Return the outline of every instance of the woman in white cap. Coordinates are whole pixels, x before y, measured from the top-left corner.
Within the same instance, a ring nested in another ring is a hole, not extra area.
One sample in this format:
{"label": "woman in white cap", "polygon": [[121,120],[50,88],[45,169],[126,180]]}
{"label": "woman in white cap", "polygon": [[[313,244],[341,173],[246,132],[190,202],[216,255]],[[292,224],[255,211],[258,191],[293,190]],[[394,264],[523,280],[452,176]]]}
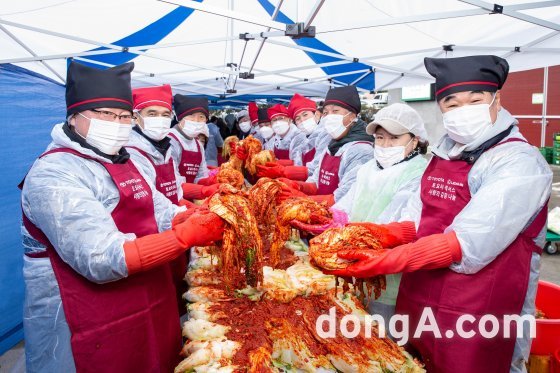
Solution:
{"label": "woman in white cap", "polygon": [[[341,225],[349,221],[355,223],[363,222],[384,223],[399,221],[408,200],[418,192],[422,175],[427,165],[427,160],[421,155],[426,153],[428,143],[424,124],[418,113],[408,105],[401,103],[396,103],[382,109],[375,115],[375,119],[366,128],[367,133],[375,137],[375,158],[362,165],[357,172],[356,181],[349,190],[331,209],[334,219],[330,224],[318,226],[304,225],[297,224],[299,228],[317,234],[330,227]],[[378,299],[370,304],[370,312],[381,315],[388,321],[394,312],[401,274],[386,275],[387,286]],[[412,223],[409,230],[396,225],[391,233],[397,236],[406,235],[408,231],[414,236],[414,227]]]}

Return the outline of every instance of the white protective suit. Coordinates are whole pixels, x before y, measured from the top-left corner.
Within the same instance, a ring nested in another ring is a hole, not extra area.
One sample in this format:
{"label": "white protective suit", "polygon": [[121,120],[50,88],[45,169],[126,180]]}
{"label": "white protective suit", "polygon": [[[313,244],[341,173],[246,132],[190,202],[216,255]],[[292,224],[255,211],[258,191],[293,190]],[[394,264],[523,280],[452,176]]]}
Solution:
{"label": "white protective suit", "polygon": [[[491,262],[531,223],[551,195],[552,173],[549,166],[536,148],[524,142],[510,142],[488,150],[477,160],[468,175],[469,188],[472,198],[465,208],[459,213],[445,232],[454,231],[461,245],[462,253],[462,261],[451,265],[450,269],[458,273],[475,274]],[[432,152],[445,159],[454,159],[464,149],[468,150],[475,149],[477,145],[495,136],[517,122],[506,109],[500,109],[496,123],[488,133],[475,144],[460,146],[445,135]],[[532,257],[528,291],[520,315],[535,314],[535,300],[540,268],[540,256],[533,252]],[[510,372],[526,372],[524,361],[528,360],[530,350],[529,325],[524,323],[524,338],[517,339]],[[421,214],[422,205],[419,191],[415,197],[411,198],[400,221],[412,220],[418,225]],[[512,138],[524,139],[516,125],[511,132],[503,141]],[[534,242],[540,246],[545,245],[546,225]]]}
{"label": "white protective suit", "polygon": [[[171,156],[171,146],[166,152],[165,156],[159,151],[145,138],[135,131],[131,131],[129,142],[127,143],[126,147],[136,147],[142,150],[151,156],[151,160],[157,165],[167,164]],[[126,148],[131,158],[137,166],[142,167],[143,174],[147,175],[149,183],[155,185],[156,180],[156,172],[151,162],[141,153],[134,149]],[[178,169],[178,164],[174,159],[173,164],[177,187],[177,193],[179,201],[182,199],[183,192],[181,186],[182,177],[180,175]]]}
{"label": "white protective suit", "polygon": [[[384,224],[400,220],[401,216],[410,198],[418,192],[422,175],[427,165],[426,159],[420,154],[409,160],[392,166],[386,169],[380,169],[374,158],[360,167],[357,173],[356,181],[347,194],[342,197],[332,208],[346,212],[350,222],[370,222],[380,224]],[[370,302],[369,307],[370,313],[383,315],[386,326],[394,312],[401,274],[386,275],[386,289],[379,298]]]}
{"label": "white protective suit", "polygon": [[[340,168],[338,173],[339,177],[339,184],[334,193],[334,199],[337,201],[347,194],[350,189],[355,182],[357,173],[360,166],[366,163],[374,158],[374,149],[372,144],[349,142],[341,147],[334,156],[341,156]],[[318,165],[313,174],[305,181],[318,184],[321,163],[325,154],[329,153],[328,147],[328,143],[324,150],[320,153]]]}
{"label": "white protective suit", "polygon": [[[22,192],[22,209],[30,221],[43,231],[55,248],[60,257],[76,271],[92,282],[105,283],[118,280],[128,276],[123,247],[124,242],[135,238],[135,234],[125,234],[118,231],[110,215],[119,201],[119,192],[105,168],[96,162],[65,153],[55,153],[35,161],[28,174]],[[24,255],[25,302],[23,319],[26,344],[26,372],[74,372],[75,368],[70,343],[70,332],[65,317],[58,286],[49,258],[31,258]],[[171,228],[171,220],[178,211],[185,211],[184,207],[175,206],[151,185],[152,189],[156,221],[160,232]],[[70,140],[63,130],[61,122],[52,129],[52,142],[47,149],[66,147],[98,159],[107,160]],[[44,246],[31,237],[22,224],[22,240],[25,253],[37,253],[45,250]],[[44,362],[41,356],[50,356]],[[151,180],[144,175],[149,185]],[[139,172],[143,173],[142,168],[138,166]]]}
{"label": "white protective suit", "polygon": [[[170,149],[171,155],[178,166],[180,164],[181,156],[183,150],[181,146],[188,151],[197,151],[197,141],[200,146],[200,150],[202,154],[202,160],[197,174],[194,181],[196,183],[201,179],[208,177],[208,171],[207,164],[205,158],[205,153],[204,146],[196,139],[187,139],[175,127],[170,130],[180,141],[181,145],[172,137],[171,140],[171,147]],[[181,185],[185,182],[185,178],[181,176]]]}
{"label": "white protective suit", "polygon": [[282,150],[286,149],[289,150],[289,159],[293,161],[296,166],[302,166],[301,152],[301,148],[306,144],[306,138],[305,134],[298,129],[295,124],[292,123],[286,135],[282,138],[276,134],[264,144],[264,149],[274,151],[275,147]]}
{"label": "white protective suit", "polygon": [[322,155],[332,138],[325,129],[324,126],[318,125],[314,130],[306,139],[306,143],[300,148],[300,152],[299,157],[301,157],[315,147],[316,151],[312,161],[307,162],[304,166],[306,166],[308,170],[308,177],[313,175],[313,173],[318,166]]}

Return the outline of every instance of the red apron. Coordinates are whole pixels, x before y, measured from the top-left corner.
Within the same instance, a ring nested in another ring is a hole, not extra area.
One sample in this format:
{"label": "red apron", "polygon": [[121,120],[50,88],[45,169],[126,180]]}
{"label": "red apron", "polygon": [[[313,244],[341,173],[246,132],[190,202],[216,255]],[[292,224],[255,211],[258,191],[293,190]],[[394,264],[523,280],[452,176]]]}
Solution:
{"label": "red apron", "polygon": [[316,148],[313,148],[307,152],[302,154],[302,165],[304,166],[308,163],[312,161],[316,153]]}
{"label": "red apron", "polygon": [[274,154],[277,159],[284,159],[289,160],[290,158],[290,153],[289,149],[280,149],[275,146],[274,149]]}
{"label": "red apron", "polygon": [[[341,160],[343,153],[339,156],[331,155],[327,152],[326,152],[321,162],[319,175],[318,182],[317,195],[326,195],[333,194],[338,187],[339,183],[339,171]],[[351,145],[352,146],[358,144],[372,144],[364,141],[358,141]]]}
{"label": "red apron", "polygon": [[178,205],[179,199],[178,200],[177,185],[176,178],[174,170],[174,163],[171,157],[167,163],[159,165],[156,165],[151,156],[146,152],[138,147],[130,146],[129,148],[134,149],[144,156],[150,162],[154,168],[156,173],[156,178],[155,183],[156,189],[167,197],[173,204]]}
{"label": "red apron", "polygon": [[169,136],[175,139],[178,143],[182,150],[181,159],[179,165],[179,174],[186,178],[186,183],[193,183],[198,173],[198,171],[202,162],[202,155],[199,142],[195,139],[197,147],[197,151],[190,151],[184,150],[180,141],[173,133],[170,133]]}
{"label": "red apron", "polygon": [[[504,338],[503,315],[520,315],[528,287],[532,252],[542,254],[542,250],[533,241],[546,223],[547,209],[545,205],[536,218],[500,255],[476,274],[461,274],[448,269],[427,270],[403,274],[397,300],[396,313],[410,316],[410,330],[413,335],[425,307],[431,307],[443,338],[435,338],[432,332],[425,332],[418,338],[410,338],[409,343],[422,355],[428,372],[470,373],[475,372],[509,372],[515,344],[515,323],[511,323],[511,338]],[[461,160],[450,161],[434,156],[421,179],[421,198],[423,205],[417,238],[444,232],[471,199],[468,181],[468,174],[473,165]],[[485,338],[478,332],[478,320],[485,314],[494,315],[500,322],[499,334],[493,338]],[[473,323],[467,322],[463,324],[466,331],[475,330],[476,334],[471,338],[461,338],[457,333],[456,325],[458,317],[465,314],[473,315],[477,320]],[[454,331],[455,336],[447,339],[446,334],[448,330]],[[519,139],[510,139],[496,145],[517,141],[524,141]]]}
{"label": "red apron", "polygon": [[[98,284],[91,282],[79,274],[61,259],[44,234],[24,215],[23,220],[28,232],[37,240],[47,247],[47,251],[30,257],[49,257],[58,283],[65,315],[71,334],[71,346],[77,372],[171,372],[178,363],[182,340],[174,288],[169,267],[165,265],[116,281],[104,284]],[[107,169],[119,191],[119,202],[111,214],[118,229],[124,233],[134,233],[139,237],[158,232],[154,211],[151,189],[131,161],[121,164],[106,163],[73,150],[64,148],[58,148],[44,153],[41,157],[53,153],[64,152],[97,162]]]}

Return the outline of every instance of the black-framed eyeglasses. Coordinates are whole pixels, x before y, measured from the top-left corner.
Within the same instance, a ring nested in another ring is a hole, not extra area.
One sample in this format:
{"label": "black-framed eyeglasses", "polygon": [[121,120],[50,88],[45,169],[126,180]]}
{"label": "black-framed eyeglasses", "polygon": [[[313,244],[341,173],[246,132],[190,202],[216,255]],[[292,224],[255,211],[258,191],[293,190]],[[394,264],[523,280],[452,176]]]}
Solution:
{"label": "black-framed eyeglasses", "polygon": [[130,122],[134,119],[136,119],[134,115],[130,114],[123,114],[119,115],[115,113],[109,111],[93,109],[88,109],[91,111],[99,115],[101,119],[106,120],[114,121],[118,118],[119,122]]}

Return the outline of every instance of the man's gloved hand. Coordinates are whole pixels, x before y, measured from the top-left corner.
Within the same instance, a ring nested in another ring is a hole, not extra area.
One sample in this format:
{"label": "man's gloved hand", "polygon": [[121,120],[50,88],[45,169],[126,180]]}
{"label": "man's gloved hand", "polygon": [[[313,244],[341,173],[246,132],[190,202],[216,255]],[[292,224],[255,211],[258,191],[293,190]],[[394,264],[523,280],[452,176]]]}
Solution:
{"label": "man's gloved hand", "polygon": [[324,224],[308,224],[295,220],[290,221],[290,224],[294,227],[300,230],[308,232],[312,234],[317,235],[322,233],[326,230],[330,228],[341,227],[348,223],[348,215],[344,211],[336,209],[331,208],[330,211],[333,217],[328,223]]}
{"label": "man's gloved hand", "polygon": [[235,149],[235,153],[238,158],[244,161],[245,160],[248,158],[248,153],[246,149],[242,146],[237,146]]}
{"label": "man's gloved hand", "polygon": [[257,177],[266,177],[274,179],[281,178],[287,178],[287,179],[303,181],[307,179],[307,167],[301,166],[284,166],[276,162],[268,162],[264,165],[257,165]]}
{"label": "man's gloved hand", "polygon": [[145,236],[129,241],[125,241],[123,245],[125,260],[129,276],[139,272],[145,271],[171,261],[184,253],[186,249],[195,246],[206,246],[221,239],[223,235],[224,225],[223,221],[215,213],[199,211],[190,212],[190,216],[186,216],[188,211],[182,216],[177,215],[175,224],[171,230]]}
{"label": "man's gloved hand", "polygon": [[281,165],[284,166],[293,166],[294,164],[293,160],[287,159],[277,159],[276,162]]}
{"label": "man's gloved hand", "polygon": [[188,183],[184,183],[182,186],[183,194],[183,198],[190,200],[199,199],[203,199],[209,197],[215,193],[219,190],[220,184],[213,184],[208,186],[204,186],[199,184]]}
{"label": "man's gloved hand", "polygon": [[278,205],[290,198],[299,197],[306,197],[306,195],[298,190],[294,189],[287,185],[283,183],[281,192],[277,194],[276,198],[276,202]]}
{"label": "man's gloved hand", "polygon": [[352,261],[354,260],[358,261],[344,269],[329,271],[325,271],[325,273],[345,277],[367,278],[385,274],[393,274],[421,270],[442,268],[449,267],[452,263],[461,261],[462,255],[461,248],[454,232],[443,234],[436,234],[424,237],[415,242],[399,246],[393,249],[385,250],[381,253],[370,250],[342,250],[337,253],[339,258]]}
{"label": "man's gloved hand", "polygon": [[207,206],[205,205],[196,205],[191,203],[192,207],[190,205],[186,211],[179,212],[172,220],[172,227],[173,227],[184,222],[194,214],[197,213],[205,213],[209,211]]}
{"label": "man's gloved hand", "polygon": [[268,162],[264,165],[257,165],[257,177],[267,177],[273,179],[282,178],[280,177],[285,177],[284,170],[285,166],[283,166],[275,162]]}
{"label": "man's gloved hand", "polygon": [[397,222],[386,224],[378,224],[366,222],[352,223],[348,224],[350,225],[363,227],[367,229],[380,241],[382,246],[387,249],[412,242],[416,239],[416,228],[414,222],[410,221],[406,221],[402,222]]}
{"label": "man's gloved hand", "polygon": [[183,247],[187,248],[195,246],[206,246],[214,242],[222,239],[224,231],[224,221],[217,215],[209,211],[197,211],[181,223],[176,225],[172,228],[178,241]]}

